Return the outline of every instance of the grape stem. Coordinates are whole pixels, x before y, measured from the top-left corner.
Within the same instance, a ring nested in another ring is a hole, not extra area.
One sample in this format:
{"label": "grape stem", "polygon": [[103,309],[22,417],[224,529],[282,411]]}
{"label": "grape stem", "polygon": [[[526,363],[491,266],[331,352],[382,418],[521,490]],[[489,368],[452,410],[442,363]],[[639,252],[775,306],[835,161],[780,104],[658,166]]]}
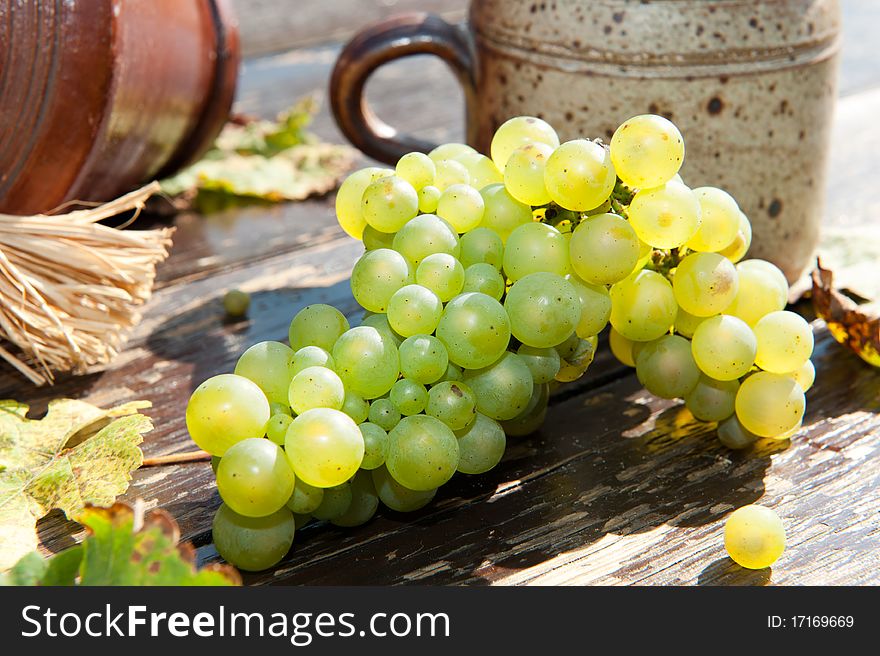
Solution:
{"label": "grape stem", "polygon": [[211,454],[202,450],[159,456],[143,459],[142,467],[162,466],[172,464],[177,464],[210,460]]}

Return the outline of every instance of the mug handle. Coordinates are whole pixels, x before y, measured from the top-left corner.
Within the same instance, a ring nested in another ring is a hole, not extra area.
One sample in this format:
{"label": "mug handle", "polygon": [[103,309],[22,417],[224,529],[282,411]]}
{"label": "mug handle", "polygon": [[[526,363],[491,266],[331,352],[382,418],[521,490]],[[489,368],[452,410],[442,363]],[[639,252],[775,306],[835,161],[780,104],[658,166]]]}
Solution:
{"label": "mug handle", "polygon": [[396,16],[376,24],[358,33],[342,50],[336,62],[330,81],[330,104],[337,123],[344,135],[358,148],[368,156],[388,164],[393,164],[406,153],[414,151],[429,152],[436,144],[397,131],[377,117],[364,98],[365,84],[372,73],[383,64],[396,59],[417,54],[432,54],[441,58],[453,72],[464,90],[467,107],[471,107],[476,94],[473,52],[466,33],[434,14],[413,13]]}

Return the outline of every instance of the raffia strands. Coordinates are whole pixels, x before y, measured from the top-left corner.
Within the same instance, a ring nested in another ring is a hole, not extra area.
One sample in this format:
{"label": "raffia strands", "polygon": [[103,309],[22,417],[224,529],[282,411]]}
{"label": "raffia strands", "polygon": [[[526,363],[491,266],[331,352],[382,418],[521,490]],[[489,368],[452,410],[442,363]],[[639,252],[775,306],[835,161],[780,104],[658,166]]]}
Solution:
{"label": "raffia strands", "polygon": [[154,182],[119,198],[94,208],[57,215],[16,216],[0,214],[0,356],[35,384],[52,384],[55,372],[82,372],[91,366],[108,362],[119,350],[129,329],[139,321],[138,309],[151,295],[156,265],[167,257],[173,229],[132,231],[100,225],[99,221],[133,210],[132,221],[138,216],[148,198],[159,190],[159,184]]}

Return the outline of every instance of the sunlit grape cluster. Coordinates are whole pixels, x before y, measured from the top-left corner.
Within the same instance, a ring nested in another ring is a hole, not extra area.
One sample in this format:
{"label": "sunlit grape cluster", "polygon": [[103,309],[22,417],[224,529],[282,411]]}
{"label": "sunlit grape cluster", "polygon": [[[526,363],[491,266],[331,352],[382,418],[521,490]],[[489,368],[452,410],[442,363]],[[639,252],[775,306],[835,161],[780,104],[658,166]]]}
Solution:
{"label": "sunlit grape cluster", "polygon": [[812,332],[803,318],[785,310],[788,288],[782,272],[767,261],[742,260],[752,240],[749,222],[730,195],[716,187],[688,188],[678,175],[685,153],[682,135],[668,119],[650,115],[631,118],[616,131],[609,145],[583,139],[561,143],[553,127],[535,117],[517,117],[504,123],[492,138],[490,158],[461,143],[403,156],[394,169],[373,167],[354,172],[340,187],[335,206],[341,228],[366,246],[351,274],[351,293],[367,313],[356,328],[335,308],[314,304],[297,313],[290,326],[289,343],[261,342],[243,353],[233,373],[212,377],[195,391],[187,409],[187,426],[196,444],[214,455],[218,489],[224,503],[214,520],[214,541],[221,556],[247,570],[275,565],[290,547],[296,527],[314,518],[349,527],[369,521],[381,503],[396,512],[420,509],[457,473],[480,474],[492,469],[503,456],[507,437],[533,433],[545,419],[551,386],[578,380],[593,361],[599,334],[610,323],[610,349],[652,393],[665,398],[682,398],[696,419],[717,423],[720,440],[731,448],[745,447],[759,437],[786,438],[798,429],[804,412],[804,392],[812,383]]}

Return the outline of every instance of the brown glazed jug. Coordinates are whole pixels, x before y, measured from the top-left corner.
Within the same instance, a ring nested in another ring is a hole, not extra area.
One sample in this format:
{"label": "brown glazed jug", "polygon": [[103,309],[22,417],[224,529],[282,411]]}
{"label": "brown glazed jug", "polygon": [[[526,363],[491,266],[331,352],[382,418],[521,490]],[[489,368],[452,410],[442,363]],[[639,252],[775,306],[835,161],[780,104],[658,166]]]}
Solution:
{"label": "brown glazed jug", "polygon": [[724,0],[472,0],[468,26],[462,30],[428,14],[400,16],[371,27],[355,36],[340,55],[330,83],[331,105],[341,129],[354,144],[373,157],[390,164],[409,149],[425,150],[433,146],[381,123],[364,103],[363,90],[368,76],[383,63],[402,56],[427,53],[438,55],[449,65],[465,89],[468,142],[485,153],[494,130],[512,115],[535,115],[552,123],[563,140],[582,136],[610,138],[616,126],[637,113],[659,113],[673,120],[684,133],[687,149],[682,177],[690,186],[713,185],[731,191],[753,223],[754,237],[749,256],[773,260],[793,281],[807,265],[816,246],[823,207],[824,181],[836,87],[840,23],[839,0]]}
{"label": "brown glazed jug", "polygon": [[109,200],[147,180],[161,177],[196,159],[211,144],[227,118],[234,94],[240,57],[237,25],[227,0],[84,0],[78,1],[0,0],[0,213],[23,214],[49,211],[68,200]]}

